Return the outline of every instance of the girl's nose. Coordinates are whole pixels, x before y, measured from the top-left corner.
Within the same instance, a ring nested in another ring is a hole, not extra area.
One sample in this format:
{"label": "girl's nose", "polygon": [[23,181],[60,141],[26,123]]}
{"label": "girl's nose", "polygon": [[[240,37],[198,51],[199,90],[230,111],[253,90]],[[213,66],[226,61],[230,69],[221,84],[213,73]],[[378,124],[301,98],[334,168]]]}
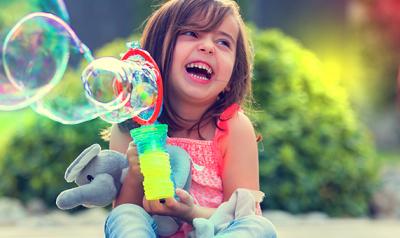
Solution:
{"label": "girl's nose", "polygon": [[203,53],[211,55],[214,54],[215,50],[213,45],[212,43],[207,41],[208,42],[202,42],[199,46],[199,51],[201,51]]}

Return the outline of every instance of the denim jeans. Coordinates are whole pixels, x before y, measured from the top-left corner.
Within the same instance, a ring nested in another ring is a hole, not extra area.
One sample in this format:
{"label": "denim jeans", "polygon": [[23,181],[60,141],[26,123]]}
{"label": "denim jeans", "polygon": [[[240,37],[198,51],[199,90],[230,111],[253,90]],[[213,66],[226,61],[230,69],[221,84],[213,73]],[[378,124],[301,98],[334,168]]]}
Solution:
{"label": "denim jeans", "polygon": [[[123,204],[113,209],[110,213],[105,224],[105,238],[131,238],[135,237],[146,238],[154,238],[158,236],[156,234],[157,226],[152,218],[142,207],[132,204]],[[225,229],[219,231],[214,235],[209,236],[221,238],[230,237],[238,237],[249,238],[253,237],[262,238],[276,238],[276,232],[274,226],[269,221],[269,220],[261,216],[251,215],[232,221]]]}

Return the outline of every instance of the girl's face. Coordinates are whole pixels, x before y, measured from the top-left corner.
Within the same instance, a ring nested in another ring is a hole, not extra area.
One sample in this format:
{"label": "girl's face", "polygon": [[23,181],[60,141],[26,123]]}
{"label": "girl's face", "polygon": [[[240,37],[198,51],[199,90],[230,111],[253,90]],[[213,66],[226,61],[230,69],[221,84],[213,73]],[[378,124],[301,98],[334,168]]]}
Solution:
{"label": "girl's face", "polygon": [[178,36],[173,55],[172,67],[169,75],[170,85],[168,92],[169,99],[179,103],[183,101],[191,103],[209,106],[215,102],[219,93],[223,91],[227,86],[231,77],[235,61],[237,40],[239,32],[239,27],[235,19],[232,15],[227,15],[217,28],[209,32],[203,32],[189,31],[183,32]]}

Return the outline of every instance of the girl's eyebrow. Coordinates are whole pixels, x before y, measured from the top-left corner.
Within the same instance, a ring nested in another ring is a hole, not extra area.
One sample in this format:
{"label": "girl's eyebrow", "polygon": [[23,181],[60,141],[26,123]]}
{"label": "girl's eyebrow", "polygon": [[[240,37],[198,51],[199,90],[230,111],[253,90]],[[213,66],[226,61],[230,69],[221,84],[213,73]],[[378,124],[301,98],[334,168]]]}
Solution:
{"label": "girl's eyebrow", "polygon": [[222,35],[228,38],[231,42],[236,43],[236,42],[232,36],[228,33],[223,31],[217,31],[217,35],[218,34]]}

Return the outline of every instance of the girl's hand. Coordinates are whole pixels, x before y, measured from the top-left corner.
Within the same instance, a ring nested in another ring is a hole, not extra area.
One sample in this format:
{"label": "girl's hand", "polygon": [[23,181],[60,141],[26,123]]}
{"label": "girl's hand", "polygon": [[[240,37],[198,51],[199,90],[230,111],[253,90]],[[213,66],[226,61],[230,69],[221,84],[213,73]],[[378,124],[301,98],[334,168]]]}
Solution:
{"label": "girl's hand", "polygon": [[167,198],[164,202],[160,202],[160,200],[153,200],[149,201],[144,198],[143,201],[143,208],[148,212],[152,214],[156,214],[161,215],[177,217],[184,220],[188,222],[192,222],[194,210],[195,208],[192,196],[189,193],[182,189],[177,188],[176,191],[177,196],[180,198],[180,201],[175,200],[174,198]]}
{"label": "girl's hand", "polygon": [[129,167],[128,172],[124,180],[120,191],[114,202],[113,207],[126,203],[130,203],[142,206],[143,196],[143,177],[140,171],[140,167],[138,159],[138,155],[136,146],[132,141],[128,146],[126,152],[129,163]]}
{"label": "girl's hand", "polygon": [[131,143],[130,141],[126,154],[127,152],[127,156],[129,163],[129,172],[136,182],[141,184],[143,181],[143,176],[140,171],[140,165],[139,163],[138,154],[136,146],[133,141]]}

